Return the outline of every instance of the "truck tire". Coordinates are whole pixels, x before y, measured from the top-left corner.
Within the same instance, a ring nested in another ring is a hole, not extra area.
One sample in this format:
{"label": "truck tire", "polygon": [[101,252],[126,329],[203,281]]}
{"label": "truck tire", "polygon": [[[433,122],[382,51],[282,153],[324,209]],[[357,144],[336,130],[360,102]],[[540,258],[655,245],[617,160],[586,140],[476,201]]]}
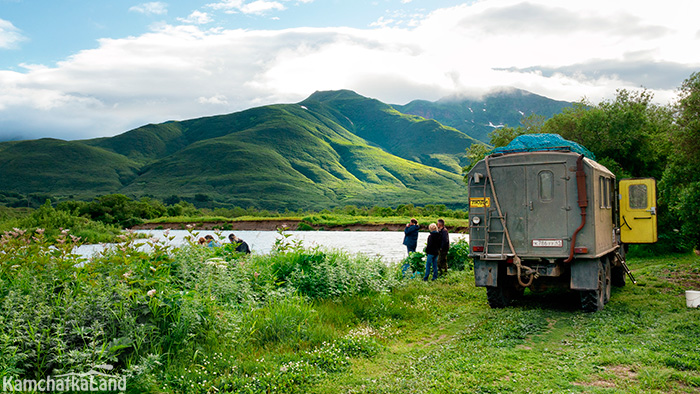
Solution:
{"label": "truck tire", "polygon": [[605,270],[601,261],[599,259],[598,264],[598,287],[594,290],[580,290],[581,306],[584,312],[595,312],[603,309],[605,304],[605,289],[606,285]]}
{"label": "truck tire", "polygon": [[521,298],[524,292],[524,288],[518,285],[516,278],[507,276],[506,271],[504,266],[499,273],[498,286],[496,287],[486,287],[487,291],[487,297],[489,305],[493,308],[503,308],[509,306],[514,299]]}
{"label": "truck tire", "polygon": [[510,304],[510,300],[505,293],[504,288],[501,286],[497,287],[487,287],[487,297],[489,305],[493,309],[506,307]]}
{"label": "truck tire", "polygon": [[626,274],[623,267],[620,265],[611,267],[611,281],[613,286],[618,287],[624,287],[626,284]]}

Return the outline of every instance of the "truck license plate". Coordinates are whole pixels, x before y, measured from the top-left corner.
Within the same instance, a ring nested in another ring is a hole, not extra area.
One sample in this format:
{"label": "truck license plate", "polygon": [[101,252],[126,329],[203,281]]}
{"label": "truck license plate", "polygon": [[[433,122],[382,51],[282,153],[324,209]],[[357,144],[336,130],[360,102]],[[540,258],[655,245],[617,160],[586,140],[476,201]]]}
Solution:
{"label": "truck license plate", "polygon": [[532,246],[535,247],[563,247],[563,240],[559,239],[533,239],[532,242]]}
{"label": "truck license plate", "polygon": [[490,203],[490,198],[488,197],[481,197],[479,198],[470,198],[470,207],[473,208],[482,208],[486,207],[487,208],[491,206]]}

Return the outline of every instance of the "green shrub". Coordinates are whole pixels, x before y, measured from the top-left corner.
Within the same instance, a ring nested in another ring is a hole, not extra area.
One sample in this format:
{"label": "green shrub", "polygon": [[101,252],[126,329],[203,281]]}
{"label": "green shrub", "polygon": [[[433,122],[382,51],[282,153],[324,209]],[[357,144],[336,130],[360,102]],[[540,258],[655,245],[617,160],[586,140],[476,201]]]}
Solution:
{"label": "green shrub", "polygon": [[297,227],[297,231],[315,231],[315,228],[308,224],[300,221]]}
{"label": "green shrub", "polygon": [[473,270],[473,260],[469,256],[470,249],[469,248],[469,243],[463,239],[459,239],[458,241],[451,243],[450,248],[447,255],[448,268],[452,270]]}
{"label": "green shrub", "polygon": [[401,261],[401,265],[403,266],[408,263],[410,269],[414,272],[423,272],[425,269],[425,265],[426,261],[425,259],[426,255],[421,252],[413,252],[408,256]]}
{"label": "green shrub", "polygon": [[[340,338],[332,324],[324,323],[310,299],[350,298],[362,294],[366,309],[358,311],[361,319],[380,321],[404,315],[404,308],[392,304],[390,297],[374,295],[388,292],[396,283],[391,274],[395,270],[379,260],[335,251],[302,248],[300,244],[285,240],[271,255],[242,255],[225,248],[204,248],[192,245],[174,248],[150,239],[147,252],[137,246],[134,233],[119,235],[122,242],[85,262],[70,253],[75,244],[69,233],[59,233],[55,246],[42,232],[13,230],[0,237],[0,376],[37,379],[51,374],[89,371],[94,365],[109,364],[115,366],[115,372],[127,376],[129,388],[138,391],[161,391],[166,386],[188,392],[184,385],[207,382],[215,387],[242,390],[255,386],[254,391],[289,392],[279,388],[309,383],[322,373],[342,370],[348,366],[348,357],[369,357],[379,352],[380,346],[374,338],[358,333]],[[254,349],[285,349],[300,352],[301,361],[276,360],[270,370],[267,361],[245,371],[254,375],[254,380],[235,370],[236,358],[216,362],[211,356],[213,350],[249,357]],[[356,318],[349,314],[337,323],[342,330]],[[190,367],[205,360],[212,363],[195,372]],[[66,219],[69,212],[63,211],[50,217]]]}
{"label": "green shrub", "polygon": [[89,243],[114,242],[117,236],[121,231],[119,228],[99,222],[83,217],[77,216],[73,213],[67,211],[55,209],[51,206],[51,202],[47,200],[44,204],[29,214],[17,220],[12,224],[23,229],[43,229],[47,241],[55,242],[65,230],[69,229],[72,236],[80,238],[80,243]]}

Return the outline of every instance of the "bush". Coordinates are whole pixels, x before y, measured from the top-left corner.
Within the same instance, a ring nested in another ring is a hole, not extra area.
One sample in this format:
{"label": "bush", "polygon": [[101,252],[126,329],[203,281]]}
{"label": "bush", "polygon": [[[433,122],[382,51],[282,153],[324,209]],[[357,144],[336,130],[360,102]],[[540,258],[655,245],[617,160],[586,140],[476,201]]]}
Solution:
{"label": "bush", "polygon": [[451,243],[450,248],[447,255],[448,268],[454,270],[473,270],[473,260],[469,256],[470,249],[469,248],[469,243],[463,239],[459,239],[457,242]]}
{"label": "bush", "polygon": [[315,231],[315,228],[308,224],[303,222],[300,222],[297,227],[297,231]]}
{"label": "bush", "polygon": [[402,267],[408,263],[410,269],[414,272],[424,272],[426,260],[425,259],[426,255],[421,252],[414,252],[409,254],[410,255],[405,258],[401,261]]}
{"label": "bush", "polygon": [[[35,379],[59,373],[86,372],[96,365],[109,364],[115,367],[114,373],[128,377],[127,386],[138,391],[161,391],[166,386],[188,389],[190,384],[210,382],[218,387],[245,391],[254,380],[260,390],[274,392],[300,384],[311,382],[319,373],[342,370],[348,366],[348,357],[371,357],[381,348],[369,331],[338,338],[337,328],[322,322],[314,303],[308,300],[335,297],[354,300],[353,295],[363,295],[357,311],[364,320],[379,321],[405,315],[405,307],[384,296],[397,282],[390,276],[394,269],[379,260],[335,251],[302,248],[300,244],[283,241],[271,255],[242,255],[224,247],[211,249],[192,245],[174,248],[156,240],[148,240],[148,252],[136,245],[134,233],[121,235],[121,243],[86,262],[71,254],[75,239],[64,233],[59,234],[55,245],[40,231],[13,230],[1,236],[0,245],[0,376]],[[240,356],[251,357],[251,352],[269,348],[299,351],[294,362],[281,358],[278,365],[267,369],[268,363],[247,361],[252,367],[236,369]],[[65,211],[54,212],[49,204],[39,212],[53,220],[68,220],[72,217]],[[212,350],[230,355],[226,361],[211,356]],[[345,330],[348,320],[343,320],[340,330]],[[202,365],[194,371],[193,364]]]}
{"label": "bush", "polygon": [[83,217],[77,216],[73,213],[67,211],[55,209],[51,206],[51,202],[47,200],[45,204],[35,210],[30,214],[16,221],[16,226],[25,229],[42,229],[47,240],[54,243],[61,235],[63,231],[69,229],[72,236],[80,238],[81,243],[90,243],[113,242],[121,230],[113,226],[108,225]]}

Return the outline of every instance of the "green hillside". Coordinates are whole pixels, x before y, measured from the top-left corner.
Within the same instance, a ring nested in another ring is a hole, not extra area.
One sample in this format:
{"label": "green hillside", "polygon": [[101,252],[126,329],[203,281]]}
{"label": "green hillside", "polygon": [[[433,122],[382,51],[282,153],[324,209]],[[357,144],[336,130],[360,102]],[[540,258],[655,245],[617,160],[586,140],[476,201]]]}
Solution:
{"label": "green hillside", "polygon": [[413,161],[458,173],[466,163],[464,151],[477,140],[462,132],[450,127],[445,127],[434,120],[430,120],[419,116],[407,115],[399,112],[391,106],[374,99],[368,99],[351,91],[344,90],[329,92],[316,92],[300,104],[316,112],[324,114],[356,135],[392,154]]}
{"label": "green hillside", "polygon": [[170,154],[186,147],[189,143],[183,135],[181,124],[177,122],[170,122],[158,125],[150,124],[113,137],[84,141],[85,144],[97,146],[140,162],[148,162]]}
{"label": "green hillside", "polygon": [[[262,119],[262,122],[248,122],[249,128],[235,130],[223,136],[201,140],[176,153],[147,166],[136,181],[123,190],[130,194],[139,194],[140,190],[164,191],[166,197],[172,194],[189,195],[197,193],[210,195],[224,203],[241,206],[257,205],[268,210],[299,207],[314,208],[352,204],[395,204],[396,200],[417,203],[434,203],[463,204],[464,188],[460,175],[429,167],[396,157],[376,147],[369,146],[365,141],[329,121],[327,126],[315,119],[317,115],[296,105],[277,105],[268,107],[263,111],[250,111],[228,116],[239,125],[246,125],[242,119]],[[431,191],[436,188],[448,189],[444,200]],[[191,125],[182,125],[187,133],[192,131]]]}
{"label": "green hillside", "polygon": [[99,194],[109,193],[119,190],[137,177],[137,165],[126,157],[78,142],[53,139],[34,140],[4,143],[0,144],[0,184],[3,191],[30,193],[42,192],[90,197]]}
{"label": "green hillside", "polygon": [[217,205],[251,206],[275,210],[304,208],[313,209],[347,205],[445,204],[452,207],[464,206],[466,191],[460,172],[465,150],[474,140],[462,132],[416,116],[401,114],[390,106],[350,91],[316,92],[302,103],[265,106],[225,115],[147,125],[113,137],[79,141],[43,140],[1,143],[0,148],[0,163],[2,190],[24,193],[42,193],[89,198],[99,194],[122,193],[133,197],[150,196],[165,198],[175,195],[186,199],[199,195]]}
{"label": "green hillside", "polygon": [[519,126],[522,118],[534,114],[548,118],[560,112],[566,107],[572,106],[569,102],[554,100],[525,91],[517,89],[508,89],[489,94],[479,99],[472,99],[456,97],[446,98],[433,102],[422,100],[415,100],[405,105],[394,105],[392,106],[403,113],[417,115],[429,119],[434,119],[444,125],[452,127],[477,139],[484,142],[489,142],[488,134],[496,127],[506,125],[513,127]]}

